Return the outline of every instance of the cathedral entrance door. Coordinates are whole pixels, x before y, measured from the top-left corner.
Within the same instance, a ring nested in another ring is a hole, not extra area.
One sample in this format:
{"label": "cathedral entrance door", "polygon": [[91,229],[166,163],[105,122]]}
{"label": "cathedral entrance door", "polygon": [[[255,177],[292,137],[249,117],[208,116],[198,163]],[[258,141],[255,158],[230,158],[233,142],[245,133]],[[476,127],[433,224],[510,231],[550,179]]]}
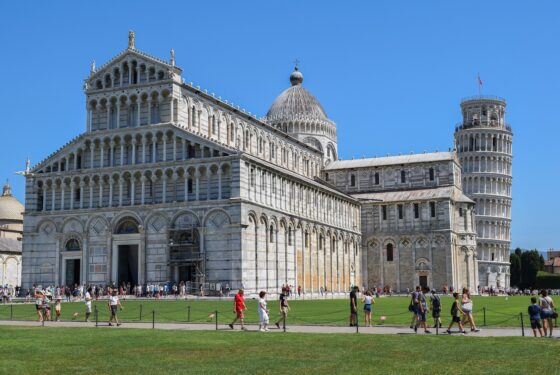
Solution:
{"label": "cathedral entrance door", "polygon": [[65,259],[65,285],[68,286],[80,285],[80,259]]}
{"label": "cathedral entrance door", "polygon": [[422,275],[420,276],[419,277],[419,284],[422,288],[426,288],[428,285],[428,276]]}
{"label": "cathedral entrance door", "polygon": [[119,286],[122,282],[126,283],[130,282],[131,285],[138,285],[138,245],[118,245],[118,264],[117,281]]}
{"label": "cathedral entrance door", "polygon": [[179,280],[176,281],[180,282],[182,281],[185,282],[196,282],[196,267],[193,265],[187,265],[183,266],[179,266]]}

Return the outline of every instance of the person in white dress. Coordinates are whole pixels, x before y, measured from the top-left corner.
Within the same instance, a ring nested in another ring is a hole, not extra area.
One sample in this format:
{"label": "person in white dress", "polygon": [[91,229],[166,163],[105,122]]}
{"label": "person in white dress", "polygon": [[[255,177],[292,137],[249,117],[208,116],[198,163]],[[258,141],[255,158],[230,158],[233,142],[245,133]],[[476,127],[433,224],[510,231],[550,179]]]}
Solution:
{"label": "person in white dress", "polygon": [[263,332],[268,331],[269,331],[267,327],[269,323],[269,315],[268,317],[269,310],[267,309],[266,292],[262,290],[259,294],[258,311],[260,320],[259,327],[259,331]]}

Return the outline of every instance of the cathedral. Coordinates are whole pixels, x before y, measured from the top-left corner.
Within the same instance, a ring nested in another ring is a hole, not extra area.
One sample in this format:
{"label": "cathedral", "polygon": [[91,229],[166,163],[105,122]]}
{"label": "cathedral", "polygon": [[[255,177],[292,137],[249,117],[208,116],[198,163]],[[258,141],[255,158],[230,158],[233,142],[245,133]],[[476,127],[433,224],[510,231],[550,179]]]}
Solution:
{"label": "cathedral", "polygon": [[[291,85],[275,99],[266,115],[261,118],[184,81],[172,49],[168,60],[159,59],[137,49],[132,31],[127,48],[101,67],[92,66],[84,84],[87,113],[86,130],[29,170],[26,176],[22,277],[25,288],[33,284],[100,284],[185,282],[193,289],[204,288],[210,293],[226,283],[232,288],[244,287],[250,294],[264,289],[275,294],[284,283],[300,287],[306,295],[345,293],[352,285],[389,288],[401,292],[418,284],[436,287],[471,287],[509,282],[509,222],[511,147],[511,129],[504,124],[505,100],[480,98],[462,101],[464,123],[456,128],[456,151],[351,160],[338,159],[337,128],[317,99],[303,87],[303,74],[296,68],[289,77]],[[503,168],[503,176],[492,172],[494,166]]]}

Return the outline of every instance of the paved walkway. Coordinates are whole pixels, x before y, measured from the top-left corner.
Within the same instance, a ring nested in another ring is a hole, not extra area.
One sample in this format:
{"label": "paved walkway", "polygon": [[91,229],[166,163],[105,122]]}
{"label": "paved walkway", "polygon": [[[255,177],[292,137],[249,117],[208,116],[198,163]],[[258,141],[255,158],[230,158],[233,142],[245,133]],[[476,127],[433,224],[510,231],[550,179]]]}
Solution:
{"label": "paved walkway", "polygon": [[[292,325],[287,327],[287,332],[310,333],[325,333],[356,334],[356,327],[350,327],[325,326],[315,325]],[[473,337],[507,337],[522,336],[522,332],[520,328],[485,328],[477,333],[468,332],[466,336]],[[164,330],[193,330],[197,331],[206,330],[216,330],[216,323],[208,324],[170,323],[160,323],[156,322],[154,328]],[[380,326],[373,327],[359,327],[359,334],[398,334],[409,335],[414,333],[411,329],[404,327]],[[98,328],[121,329],[129,329],[133,328],[152,329],[152,322],[135,322],[125,323],[119,327],[109,327],[107,322],[99,322]],[[45,322],[44,327],[66,327],[81,328],[88,327],[95,328],[95,323],[91,323],[71,321],[63,321],[59,322]],[[16,326],[37,327],[43,324],[35,321],[10,321],[2,320],[0,325],[9,326]],[[248,331],[258,331],[258,326],[254,325],[246,325]],[[273,326],[270,329],[270,333],[280,333],[284,331]],[[217,329],[227,331],[232,331],[227,325],[219,325]],[[532,331],[529,327],[525,329],[525,336],[532,336]],[[462,336],[455,327],[452,335],[457,336]],[[444,328],[439,331],[439,335],[447,335]],[[553,331],[553,337],[559,339],[558,331]],[[436,330],[431,328],[432,335],[436,335]],[[425,335],[420,329],[418,335]],[[236,325],[235,330],[240,330],[239,325]]]}

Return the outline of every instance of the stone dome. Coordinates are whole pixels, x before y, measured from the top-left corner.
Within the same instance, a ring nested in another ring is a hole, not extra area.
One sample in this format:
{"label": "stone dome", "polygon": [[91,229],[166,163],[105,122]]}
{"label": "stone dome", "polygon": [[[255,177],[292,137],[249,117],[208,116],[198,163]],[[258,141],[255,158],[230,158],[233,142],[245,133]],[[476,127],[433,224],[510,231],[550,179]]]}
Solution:
{"label": "stone dome", "polygon": [[301,85],[303,81],[303,75],[296,66],[290,77],[291,87],[282,92],[275,100],[267,113],[266,118],[269,123],[274,123],[294,121],[317,122],[325,122],[332,123],[328,118],[324,109],[317,99]]}
{"label": "stone dome", "polygon": [[12,196],[11,191],[10,185],[6,183],[3,188],[3,193],[0,197],[0,221],[4,222],[9,221],[23,221],[23,215],[24,207],[16,198]]}

